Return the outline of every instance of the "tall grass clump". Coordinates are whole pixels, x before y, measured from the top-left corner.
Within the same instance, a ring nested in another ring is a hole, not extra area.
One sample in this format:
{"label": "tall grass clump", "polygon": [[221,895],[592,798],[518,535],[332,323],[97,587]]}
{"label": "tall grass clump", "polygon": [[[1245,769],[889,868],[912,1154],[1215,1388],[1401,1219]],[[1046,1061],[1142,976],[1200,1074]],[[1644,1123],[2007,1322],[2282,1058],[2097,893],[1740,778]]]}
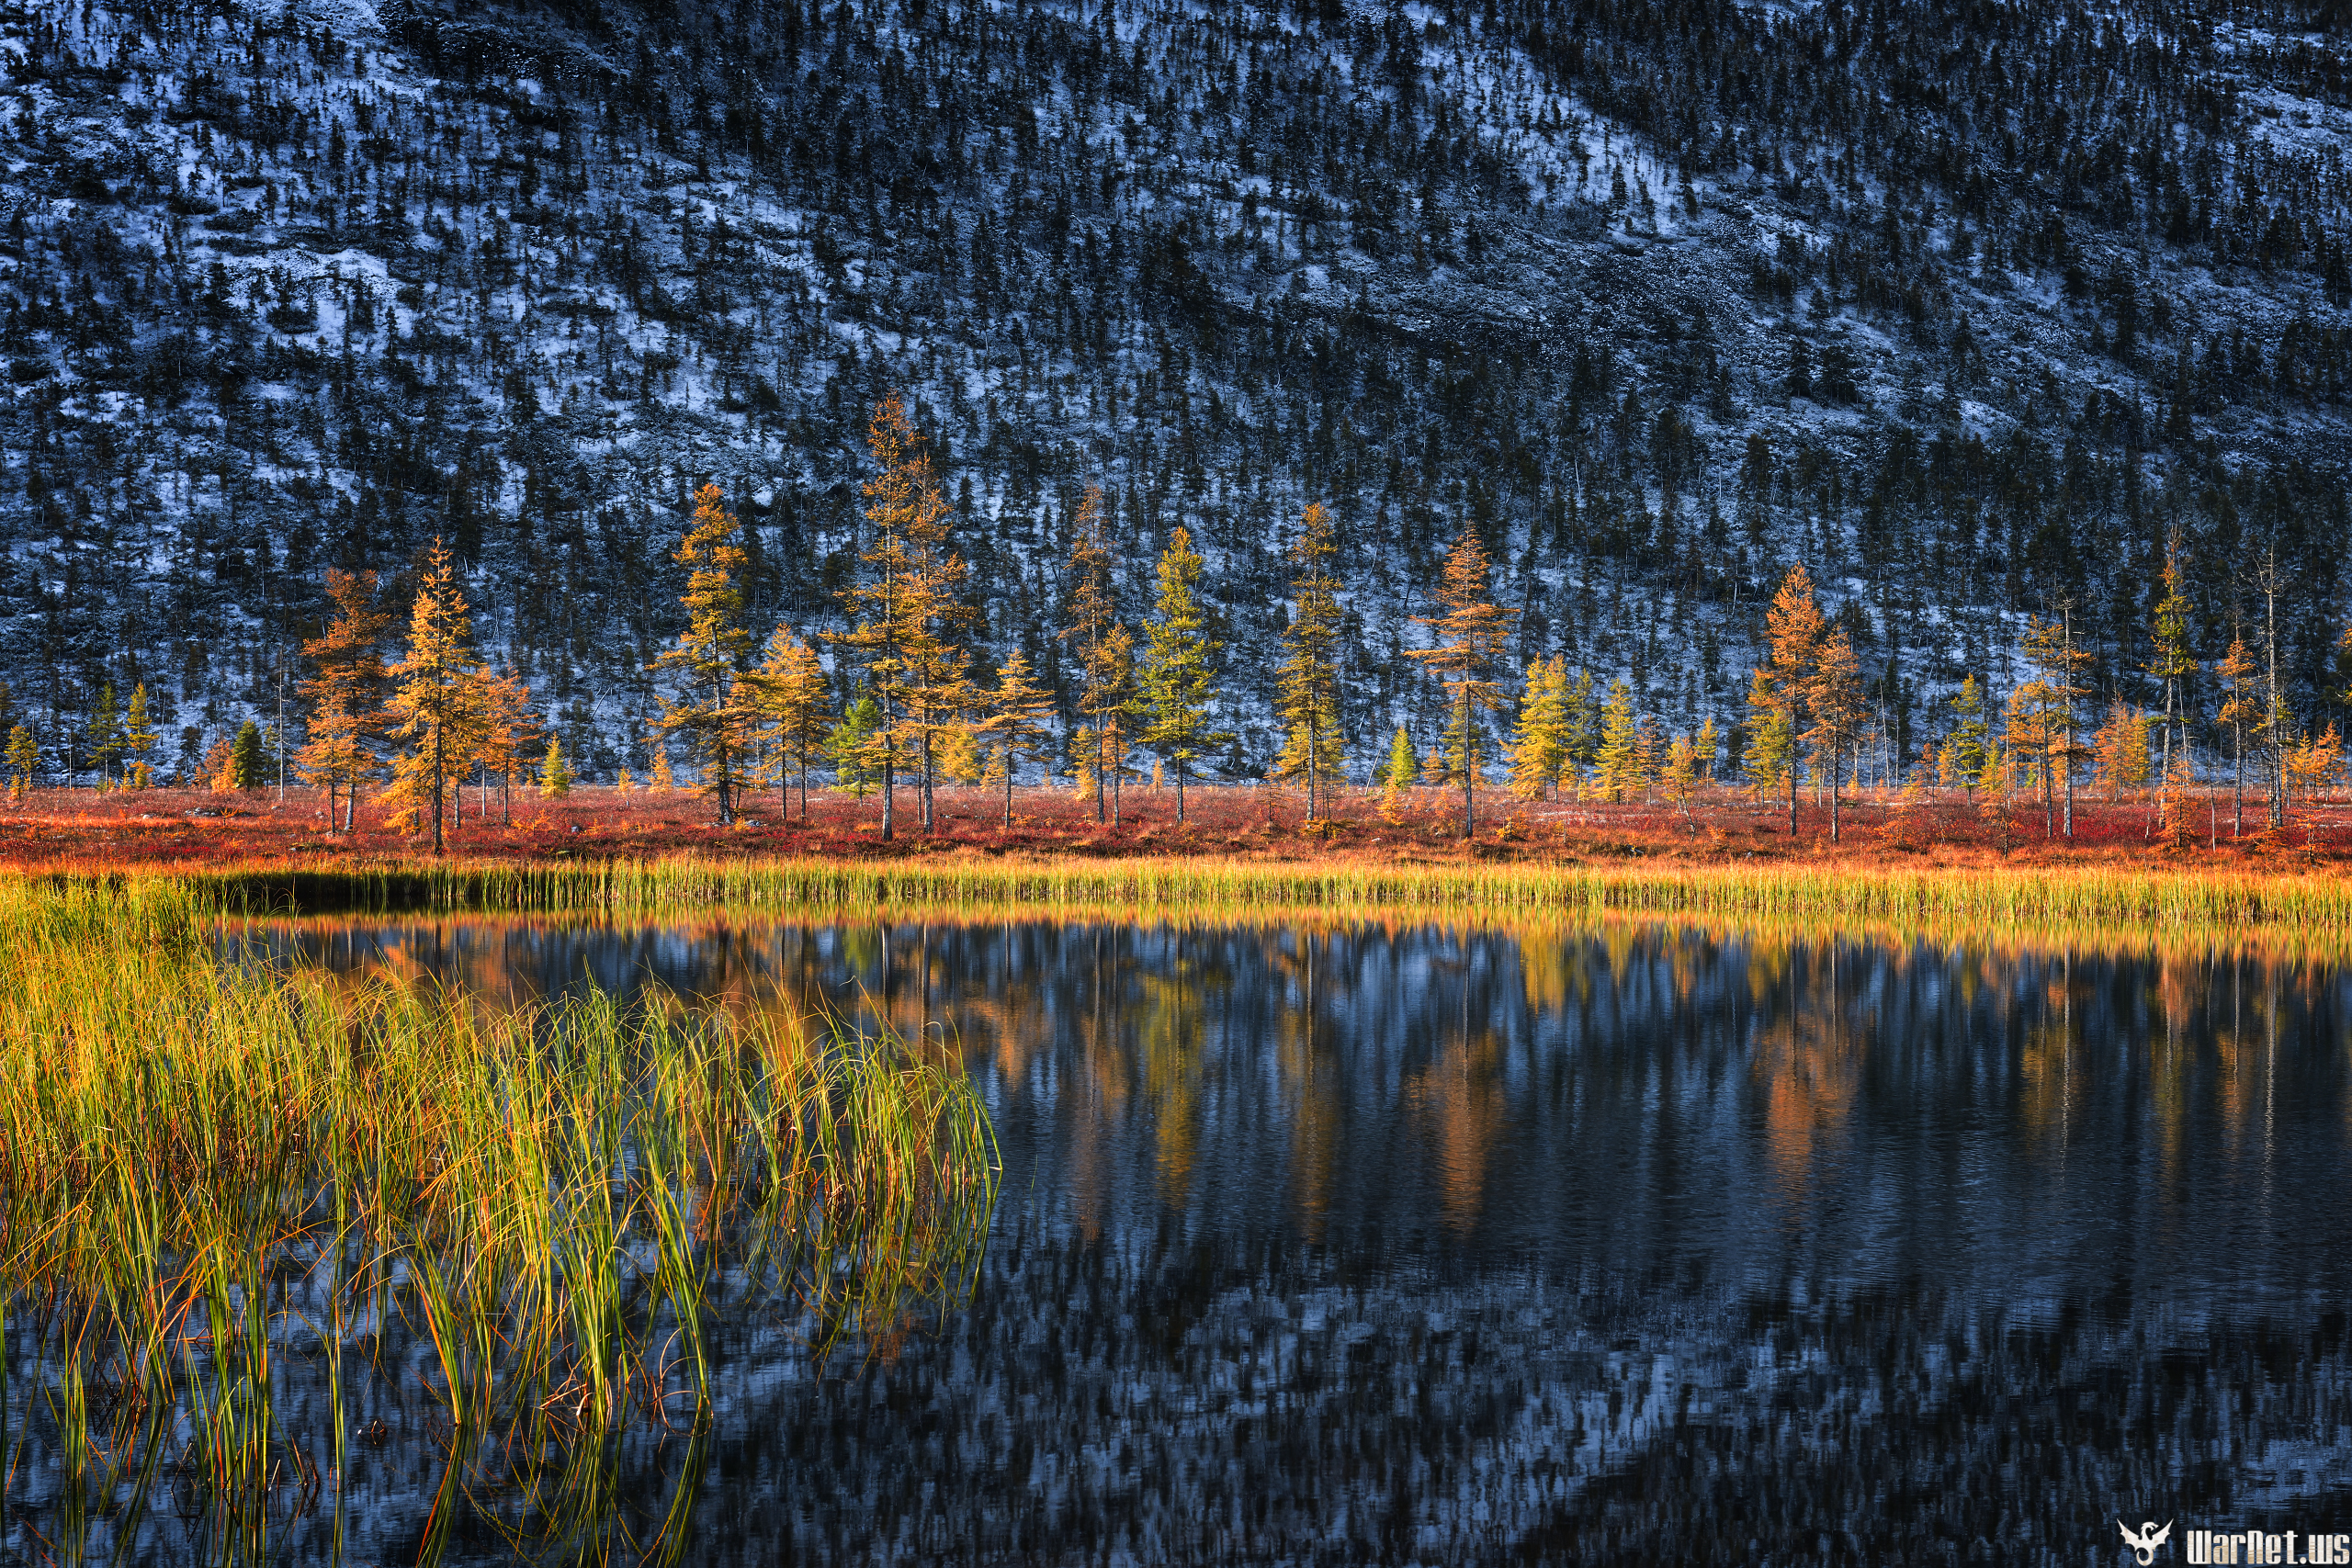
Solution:
{"label": "tall grass clump", "polygon": [[[634,1416],[695,1431],[712,1399],[713,1327],[757,1302],[798,1328],[820,1357],[845,1336],[884,1336],[969,1290],[996,1197],[999,1167],[986,1111],[961,1075],[888,1039],[820,1021],[624,1007],[608,997],[495,1014],[447,995],[380,982],[351,992],[318,977],[215,964],[201,938],[206,901],[164,883],[123,886],[0,886],[0,1472],[17,1487],[30,1441],[55,1459],[53,1526],[71,1531],[89,1509],[142,1508],[159,1474],[245,1554],[277,1499],[334,1494],[358,1406],[391,1343],[428,1346],[423,1388],[458,1455],[487,1438],[554,1458],[532,1517],[592,1529],[601,1438]],[[290,1360],[324,1365],[331,1430],[289,1430],[275,1395]]]}

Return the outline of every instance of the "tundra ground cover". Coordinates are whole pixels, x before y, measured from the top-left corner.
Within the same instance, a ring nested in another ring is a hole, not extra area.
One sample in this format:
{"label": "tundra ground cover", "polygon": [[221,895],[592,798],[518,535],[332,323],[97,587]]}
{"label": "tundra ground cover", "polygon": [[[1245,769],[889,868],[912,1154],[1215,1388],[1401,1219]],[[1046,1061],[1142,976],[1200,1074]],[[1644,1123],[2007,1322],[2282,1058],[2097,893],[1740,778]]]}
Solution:
{"label": "tundra ground cover", "polygon": [[[1792,837],[1782,807],[1726,790],[1705,791],[1686,809],[1677,805],[1495,798],[1484,806],[1477,837],[1462,839],[1457,799],[1441,789],[1408,789],[1392,803],[1375,790],[1337,789],[1323,804],[1329,819],[1307,823],[1303,790],[1193,785],[1185,822],[1175,823],[1173,789],[1128,788],[1116,822],[1097,822],[1091,798],[1065,788],[1018,790],[1008,827],[1001,791],[942,789],[934,832],[879,839],[875,802],[817,791],[804,818],[797,794],[787,812],[772,795],[743,803],[742,821],[721,828],[707,803],[691,794],[583,786],[555,801],[525,793],[505,805],[471,788],[447,849],[467,861],[542,862],[653,858],[684,852],[741,857],[802,856],[872,862],[955,855],[1347,862],[1607,863],[1634,858],[1698,863],[1797,863],[1861,868],[2076,864],[2142,867],[2338,865],[2352,852],[2352,807],[2335,797],[2298,802],[2286,826],[2266,829],[2255,800],[2239,833],[2226,792],[2192,798],[2183,815],[2187,841],[2168,838],[2154,799],[2079,797],[2072,839],[2046,831],[2039,801],[1988,802],[1954,793],[1922,801],[1870,792],[1845,801],[1843,840],[1828,841],[1826,808],[1804,802]],[[330,831],[322,791],[255,792],[41,790],[0,806],[0,865],[27,869],[213,868],[263,863],[343,865],[415,860],[430,843],[386,826],[375,807],[364,808],[352,833]]]}

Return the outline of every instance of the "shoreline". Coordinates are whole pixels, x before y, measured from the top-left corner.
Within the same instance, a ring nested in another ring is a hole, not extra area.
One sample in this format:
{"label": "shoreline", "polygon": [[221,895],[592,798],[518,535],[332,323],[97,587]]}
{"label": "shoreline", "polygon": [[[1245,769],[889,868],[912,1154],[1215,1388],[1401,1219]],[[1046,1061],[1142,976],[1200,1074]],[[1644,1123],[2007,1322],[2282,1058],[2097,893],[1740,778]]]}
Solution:
{"label": "shoreline", "polygon": [[2060,936],[2093,932],[2160,943],[2288,937],[2352,943],[2352,881],[2327,870],[2295,872],[2045,866],[1953,869],[1770,864],[1746,866],[1324,863],[1210,858],[1002,857],[856,862],[818,857],[720,857],[685,854],[547,864],[465,859],[330,865],[274,862],[198,869],[74,867],[18,874],[31,890],[182,900],[208,918],[247,919],[386,914],[634,918],[740,912],[789,918],[868,917],[885,911],[956,918],[1165,919],[1251,924],[1268,921],[1547,923],[1623,917]]}

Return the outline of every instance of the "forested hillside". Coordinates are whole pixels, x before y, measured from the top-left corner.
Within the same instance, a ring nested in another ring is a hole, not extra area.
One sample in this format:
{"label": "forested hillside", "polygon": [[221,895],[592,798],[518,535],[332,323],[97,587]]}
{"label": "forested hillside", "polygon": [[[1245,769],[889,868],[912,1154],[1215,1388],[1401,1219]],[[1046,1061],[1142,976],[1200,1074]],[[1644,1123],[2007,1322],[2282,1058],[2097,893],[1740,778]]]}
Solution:
{"label": "forested hillside", "polygon": [[660,649],[684,625],[675,549],[697,484],[717,482],[743,522],[752,625],[837,630],[859,555],[866,417],[899,389],[946,472],[986,679],[1018,651],[1067,699],[1069,524],[1085,486],[1104,488],[1124,607],[1141,613],[1158,555],[1181,524],[1201,549],[1235,773],[1267,765],[1288,549],[1307,502],[1330,508],[1343,548],[1350,765],[1366,772],[1399,720],[1433,738],[1444,708],[1413,649],[1448,546],[1465,524],[1486,541],[1523,660],[1561,653],[1680,728],[1737,719],[1771,587],[1802,560],[1852,639],[1895,759],[1920,751],[1964,674],[2007,690],[2023,617],[2071,604],[2099,699],[2149,700],[2150,608],[2168,539],[2182,552],[2200,657],[2219,659],[2266,555],[2283,582],[2280,655],[2307,722],[2334,702],[2345,604],[2352,358],[2351,46],[2336,6],[1709,4],[1695,0],[1288,6],[948,0],[154,5],[107,2],[0,8],[0,680],[52,773],[80,768],[100,694],[146,685],[170,770],[251,716],[270,721],[323,621],[325,569],[377,570],[397,602],[435,536],[454,549],[484,636],[551,714],[582,773],[644,766]]}

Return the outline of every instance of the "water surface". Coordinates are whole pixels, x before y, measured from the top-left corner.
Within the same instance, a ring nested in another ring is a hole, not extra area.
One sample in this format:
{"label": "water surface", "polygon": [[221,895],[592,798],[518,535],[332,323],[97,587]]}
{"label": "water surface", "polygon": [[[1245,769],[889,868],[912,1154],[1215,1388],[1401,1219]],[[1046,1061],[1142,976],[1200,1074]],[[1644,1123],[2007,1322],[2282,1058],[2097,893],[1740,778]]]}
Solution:
{"label": "water surface", "polygon": [[[721,1403],[705,1440],[633,1430],[613,1445],[615,1490],[653,1516],[684,1497],[692,1562],[2124,1562],[2114,1520],[2176,1520],[2174,1552],[2188,1529],[2352,1529],[2352,1094],[2346,1047],[2352,974],[2245,954],[2109,955],[1749,936],[1666,927],[1512,932],[952,924],[813,928],[718,921],[629,929],[460,922],[244,928],[229,946],[344,972],[440,978],[499,1006],[594,985],[739,1008],[827,1008],[931,1028],[985,1092],[1006,1161],[992,1244],[969,1305],[820,1366],[775,1322],[731,1323],[719,1337]],[[446,1466],[424,1402],[380,1395],[387,1428],[350,1478],[354,1561],[411,1562]],[[450,1561],[511,1561],[491,1496],[452,1539]],[[299,1518],[279,1538],[298,1556],[319,1540]]]}

